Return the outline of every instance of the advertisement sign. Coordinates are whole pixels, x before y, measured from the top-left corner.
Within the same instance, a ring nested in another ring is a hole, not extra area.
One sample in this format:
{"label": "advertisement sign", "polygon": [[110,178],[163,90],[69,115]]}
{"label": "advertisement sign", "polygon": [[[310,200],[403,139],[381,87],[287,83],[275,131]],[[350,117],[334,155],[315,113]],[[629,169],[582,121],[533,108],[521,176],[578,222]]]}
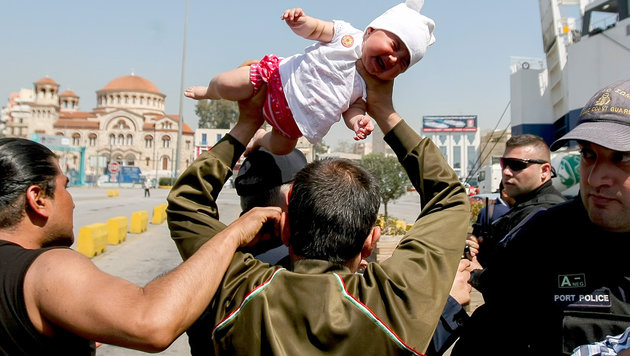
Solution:
{"label": "advertisement sign", "polygon": [[422,131],[425,132],[477,132],[477,115],[460,115],[458,116],[423,116]]}

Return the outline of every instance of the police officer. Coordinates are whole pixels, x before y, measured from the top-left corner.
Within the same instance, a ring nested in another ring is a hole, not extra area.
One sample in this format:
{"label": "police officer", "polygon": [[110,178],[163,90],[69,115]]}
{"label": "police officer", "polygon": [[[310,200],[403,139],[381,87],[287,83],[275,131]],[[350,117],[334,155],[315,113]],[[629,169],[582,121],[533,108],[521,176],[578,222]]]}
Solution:
{"label": "police officer", "polygon": [[608,335],[620,335],[630,324],[630,264],[626,261],[630,247],[630,79],[612,84],[596,93],[581,111],[578,126],[551,145],[554,150],[571,141],[577,141],[581,153],[580,172],[580,195],[573,200],[538,213],[512,236],[505,249],[487,268],[483,278],[494,288],[484,291],[485,304],[475,311],[452,355],[472,354],[549,355],[570,354],[575,347],[604,339]]}

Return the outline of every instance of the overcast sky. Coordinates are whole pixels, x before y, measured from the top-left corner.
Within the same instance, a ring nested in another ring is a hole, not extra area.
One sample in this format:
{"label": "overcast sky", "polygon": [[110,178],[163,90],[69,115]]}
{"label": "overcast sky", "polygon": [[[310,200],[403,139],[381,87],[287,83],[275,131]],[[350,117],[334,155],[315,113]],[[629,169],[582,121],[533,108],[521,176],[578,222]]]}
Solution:
{"label": "overcast sky", "polygon": [[[186,0],[128,1],[116,0],[100,1],[71,0],[53,1],[43,0],[21,1],[4,1],[0,15],[0,65],[2,69],[0,84],[0,104],[5,107],[10,93],[23,88],[32,89],[33,83],[47,75],[59,83],[61,91],[70,89],[80,96],[80,110],[91,111],[96,105],[96,92],[115,78],[132,73],[150,80],[166,95],[166,113],[178,115],[181,97],[185,122],[196,129],[198,120],[194,112],[194,101],[180,96]],[[424,59],[396,79],[393,103],[399,112],[415,129],[420,130],[422,115],[478,115],[480,129],[494,128],[509,100],[510,57],[543,57],[538,1],[510,0],[477,1],[459,0],[426,0],[422,13],[435,20],[437,42],[430,47]],[[342,19],[362,30],[374,17],[399,2],[390,0],[372,1],[343,0],[291,1],[222,1],[190,0],[184,87],[207,84],[212,76],[235,67],[246,59],[259,59],[270,52],[285,57],[304,50],[311,42],[296,36],[279,17],[286,8],[302,7],[308,15],[330,20]],[[352,132],[339,122],[323,140],[335,146],[339,140],[352,142]],[[499,124],[504,129],[509,116]]]}

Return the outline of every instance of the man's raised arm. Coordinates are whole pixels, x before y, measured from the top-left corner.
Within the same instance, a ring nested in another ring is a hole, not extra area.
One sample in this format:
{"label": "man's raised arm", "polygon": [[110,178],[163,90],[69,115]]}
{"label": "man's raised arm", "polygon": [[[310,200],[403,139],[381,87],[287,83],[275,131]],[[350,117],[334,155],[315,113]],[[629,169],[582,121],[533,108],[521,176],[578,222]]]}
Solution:
{"label": "man's raised arm", "polygon": [[266,91],[262,89],[255,97],[250,100],[239,102],[239,120],[229,133],[210,150],[203,153],[192,163],[178,179],[168,196],[167,220],[171,236],[176,243],[181,256],[184,260],[190,257],[205,242],[224,229],[225,225],[219,221],[219,212],[215,201],[225,182],[232,174],[232,169],[245,150],[246,145],[263,122],[262,113],[262,105]]}
{"label": "man's raised arm", "polygon": [[[429,138],[422,138],[395,112],[392,102],[393,82],[380,80],[366,74],[359,60],[356,66],[367,83],[367,104],[368,114],[372,116],[385,134],[385,140],[394,151],[420,197],[421,209],[417,220],[401,241],[391,257],[381,263],[383,272],[387,274],[388,280],[403,284],[405,291],[415,303],[399,306],[408,310],[407,330],[414,330],[412,338],[414,345],[421,345],[420,349],[426,351],[445,304],[463,251],[470,213],[467,195],[456,174],[447,163],[438,147]],[[400,324],[407,323],[399,316],[395,316]]]}

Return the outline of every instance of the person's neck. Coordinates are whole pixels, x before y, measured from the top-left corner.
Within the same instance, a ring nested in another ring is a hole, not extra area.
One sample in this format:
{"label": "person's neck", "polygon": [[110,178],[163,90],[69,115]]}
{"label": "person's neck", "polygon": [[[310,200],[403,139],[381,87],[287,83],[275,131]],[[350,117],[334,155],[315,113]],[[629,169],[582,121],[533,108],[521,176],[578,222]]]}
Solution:
{"label": "person's neck", "polygon": [[537,195],[539,191],[543,189],[550,181],[549,180],[544,182],[539,186],[533,190],[527,193],[525,193],[516,197],[515,198],[515,205],[517,205],[527,201],[531,199]]}
{"label": "person's neck", "polygon": [[[351,259],[344,262],[343,265],[347,267],[354,273],[357,271],[360,265],[361,259],[361,254],[359,253],[358,255]],[[294,261],[300,260],[305,258],[294,254],[291,247],[289,245],[289,256],[292,264],[296,262]]]}
{"label": "person's neck", "polygon": [[0,240],[9,241],[27,249],[38,249],[42,247],[43,235],[42,229],[36,226],[31,226],[33,227],[25,226],[22,222],[12,227],[0,229]]}

